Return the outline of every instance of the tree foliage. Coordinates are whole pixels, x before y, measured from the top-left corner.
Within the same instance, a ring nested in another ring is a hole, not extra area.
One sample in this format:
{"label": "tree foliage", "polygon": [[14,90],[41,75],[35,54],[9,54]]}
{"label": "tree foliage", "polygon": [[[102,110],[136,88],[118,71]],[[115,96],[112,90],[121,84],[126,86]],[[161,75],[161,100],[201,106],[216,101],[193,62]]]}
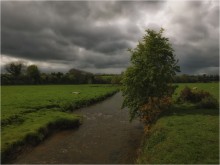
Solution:
{"label": "tree foliage", "polygon": [[[123,84],[123,88],[122,90],[124,98],[123,107],[128,107],[130,110],[130,114],[131,120],[136,117],[140,117],[143,118],[144,114],[149,112],[149,105],[147,109],[143,110],[143,107],[146,107],[146,104],[151,104],[150,107],[159,107],[156,109],[162,109],[158,103],[162,100],[169,100],[167,104],[169,106],[170,100],[166,98],[171,96],[174,92],[174,88],[171,83],[175,75],[179,70],[179,66],[177,66],[177,62],[178,62],[175,58],[174,51],[172,48],[168,38],[163,37],[163,28],[158,32],[148,29],[143,37],[142,41],[139,41],[138,45],[133,50],[131,49],[129,50],[131,54],[131,66],[127,68],[124,74],[122,82]],[[164,103],[160,105],[164,105]]]}
{"label": "tree foliage", "polygon": [[[20,62],[13,62],[6,64],[6,68],[5,66],[6,73],[1,73],[1,84],[4,85],[12,85],[33,84],[120,84],[121,76],[122,75],[112,74],[95,74],[81,70],[76,69],[74,68],[70,69],[67,73],[57,72],[45,73],[41,73],[37,65],[31,64],[33,65],[25,65],[24,63]],[[106,77],[110,77],[108,79],[104,78]]]}
{"label": "tree foliage", "polygon": [[5,65],[5,70],[10,74],[15,77],[17,77],[21,75],[22,74],[22,70],[23,70],[25,65],[21,62],[20,61],[18,62],[12,62]]}
{"label": "tree foliage", "polygon": [[28,66],[26,71],[27,75],[29,78],[31,82],[31,83],[38,84],[40,81],[40,72],[37,66],[35,65],[32,65]]}

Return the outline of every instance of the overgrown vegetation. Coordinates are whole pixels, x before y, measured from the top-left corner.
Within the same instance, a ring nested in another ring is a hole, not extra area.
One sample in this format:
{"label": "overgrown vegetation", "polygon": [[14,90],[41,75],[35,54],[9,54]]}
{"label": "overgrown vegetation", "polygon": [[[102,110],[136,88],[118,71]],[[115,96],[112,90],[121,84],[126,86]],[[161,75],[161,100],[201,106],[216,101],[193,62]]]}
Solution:
{"label": "overgrown vegetation", "polygon": [[[139,156],[136,163],[149,164],[219,164],[219,111],[218,107],[212,108],[205,106],[210,104],[210,96],[217,100],[219,99],[219,83],[197,83],[195,84],[187,84],[191,88],[183,88],[187,85],[185,84],[180,84],[173,98],[175,101],[180,95],[184,96],[183,98],[191,98],[191,94],[189,97],[184,93],[191,93],[187,91],[191,91],[193,93],[202,93],[201,96],[200,103],[204,101],[206,104],[198,108],[198,104],[194,102],[194,100],[198,100],[196,95],[196,99],[193,98],[193,103],[191,101],[183,102],[180,104],[176,104],[172,106],[169,110],[162,114],[158,121],[154,124],[148,134],[144,137],[143,142]],[[192,90],[196,88],[197,92]],[[202,92],[201,90],[206,90]],[[206,103],[206,99],[208,100]]]}
{"label": "overgrown vegetation", "polygon": [[186,86],[180,93],[180,95],[177,99],[177,103],[183,103],[185,102],[194,103],[200,108],[218,108],[218,103],[217,99],[214,98],[209,92],[201,90],[198,90],[195,86],[193,90],[190,88]]}
{"label": "overgrown vegetation", "polygon": [[139,111],[141,112],[140,119],[145,125],[144,130],[145,133],[148,133],[150,130],[151,126],[156,120],[160,114],[164,111],[169,109],[171,105],[172,101],[170,97],[164,97],[160,99],[156,97],[152,98],[149,98],[149,99],[148,103],[142,106]]}
{"label": "overgrown vegetation", "polygon": [[49,134],[55,130],[60,129],[78,127],[81,117],[75,115],[70,112],[77,108],[83,107],[104,99],[107,97],[112,95],[117,92],[118,88],[117,86],[107,85],[42,85],[40,86],[2,86],[1,89],[2,102],[1,103],[1,123],[2,127],[1,134],[1,149],[2,161],[5,162],[6,161],[23,148],[27,144],[31,145],[35,145],[41,141]]}
{"label": "overgrown vegetation", "polygon": [[218,104],[217,98],[216,100],[213,96],[209,96],[204,98],[196,105],[200,108],[204,108],[208,109],[217,108],[219,107],[219,102]]}
{"label": "overgrown vegetation", "polygon": [[199,90],[207,91],[212,95],[218,100],[219,100],[219,83],[217,82],[213,83],[180,83],[174,84],[178,86],[178,89],[177,87],[173,96],[173,98],[175,101],[178,97],[181,91],[182,90],[186,87],[184,86],[187,86],[192,89],[194,88],[198,88],[196,89]]}

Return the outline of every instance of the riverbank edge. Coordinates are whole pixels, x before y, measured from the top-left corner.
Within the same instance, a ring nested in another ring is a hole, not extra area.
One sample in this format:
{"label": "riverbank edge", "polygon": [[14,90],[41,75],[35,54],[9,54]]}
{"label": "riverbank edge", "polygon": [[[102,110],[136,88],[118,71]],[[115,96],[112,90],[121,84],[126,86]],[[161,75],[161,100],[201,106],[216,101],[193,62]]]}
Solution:
{"label": "riverbank edge", "polygon": [[[44,126],[39,128],[35,133],[25,135],[23,139],[15,142],[8,147],[8,148],[3,151],[1,149],[1,162],[2,164],[6,164],[10,163],[10,161],[14,160],[21,153],[26,149],[32,147],[33,147],[39,144],[43,141],[48,137],[57,132],[62,130],[73,129],[78,128],[83,122],[81,117],[76,118],[71,120],[69,119],[62,118],[48,123]],[[98,97],[94,99],[88,100],[89,101],[82,104],[81,104],[76,107],[72,107],[72,111],[98,103],[112,96],[118,92],[119,92],[119,89],[117,89],[113,91],[108,93],[103,96]],[[67,113],[71,111],[68,109],[63,109],[62,111]]]}
{"label": "riverbank edge", "polygon": [[73,120],[62,118],[52,122],[49,122],[44,126],[38,129],[36,132],[25,135],[24,138],[11,144],[10,147],[9,147],[3,151],[2,150],[1,157],[1,163],[5,164],[8,163],[9,163],[17,157],[17,156],[28,148],[33,147],[39,144],[43,141],[48,137],[57,132],[62,130],[73,129],[78,128],[82,123],[82,122],[79,116],[78,118],[72,119]]}
{"label": "riverbank edge", "polygon": [[[188,125],[187,118],[186,116],[184,120],[184,115],[180,113],[186,112],[185,113],[185,114],[190,113],[188,114],[194,115],[193,112],[201,112],[200,116],[206,117],[206,118],[216,113],[217,113],[219,117],[219,110],[217,109],[203,109],[195,108],[195,106],[189,105],[185,105],[185,107],[181,109],[181,108],[178,109],[172,108],[168,111],[162,114],[159,118],[152,126],[149,133],[143,135],[138,151],[136,161],[135,159],[135,164],[189,164],[219,164],[219,155],[216,162],[203,162],[208,160],[201,160],[202,162],[196,162],[192,161],[195,159],[187,159],[187,162],[179,162],[175,160],[177,159],[171,159],[171,162],[166,162],[159,160],[162,162],[150,162],[150,161],[153,157],[152,155],[150,156],[146,154],[146,151],[153,152],[148,149],[150,145],[154,147],[151,148],[157,148],[155,146],[160,143],[167,140],[172,138],[167,135],[172,131],[175,131],[175,127],[171,127],[175,124],[170,122],[172,117],[178,117],[180,122],[184,125]],[[188,130],[187,129],[183,129],[180,131],[185,131],[185,135],[186,134],[190,135]],[[197,123],[201,123],[202,122],[197,119],[198,117],[197,118],[193,118]],[[216,142],[212,138],[210,141],[212,143]],[[166,124],[161,124],[161,119]],[[156,149],[155,149],[155,153],[160,154]],[[192,139],[196,137],[190,136],[187,136],[192,138],[188,138]],[[182,147],[185,146],[184,143],[181,143]],[[193,130],[197,132],[199,128]],[[184,141],[187,143],[191,142],[190,141],[190,140],[188,141]],[[205,144],[205,140],[201,145]],[[168,156],[171,153],[167,152]],[[209,123],[205,124],[210,126]],[[177,137],[173,137],[175,141],[175,139]],[[201,140],[199,138],[195,140]],[[218,123],[219,125],[219,121],[218,119]],[[220,154],[216,154],[214,155],[218,155]],[[179,124],[180,125],[178,122],[177,125]],[[218,144],[219,146],[219,141]],[[168,149],[166,150],[169,151]]]}

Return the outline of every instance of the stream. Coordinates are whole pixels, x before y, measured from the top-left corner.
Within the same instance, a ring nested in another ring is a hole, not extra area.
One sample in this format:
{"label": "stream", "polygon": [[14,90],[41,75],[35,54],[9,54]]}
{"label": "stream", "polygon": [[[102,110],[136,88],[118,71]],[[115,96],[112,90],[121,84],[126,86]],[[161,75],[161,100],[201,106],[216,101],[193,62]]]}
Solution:
{"label": "stream", "polygon": [[143,131],[142,125],[137,119],[130,123],[128,110],[126,109],[121,110],[121,106],[123,101],[122,93],[118,93],[104,101],[85,108],[74,111],[75,114],[81,115],[84,117],[82,125],[77,129],[62,131],[57,133],[48,138],[37,146],[28,151],[23,153],[12,163],[21,164],[130,164],[135,163],[139,146],[142,139]]}

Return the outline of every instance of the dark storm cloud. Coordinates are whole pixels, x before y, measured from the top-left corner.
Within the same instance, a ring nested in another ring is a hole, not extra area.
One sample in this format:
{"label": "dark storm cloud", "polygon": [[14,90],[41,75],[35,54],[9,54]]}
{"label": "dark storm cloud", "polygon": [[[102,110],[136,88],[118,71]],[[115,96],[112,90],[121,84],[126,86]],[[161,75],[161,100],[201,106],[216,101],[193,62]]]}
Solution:
{"label": "dark storm cloud", "polygon": [[[98,68],[126,66],[128,63],[128,57],[124,57],[126,49],[132,46],[130,43],[138,40],[137,34],[140,34],[139,28],[131,21],[137,19],[139,15],[137,11],[142,8],[148,9],[152,11],[162,5],[161,3],[146,3],[140,2],[136,3],[132,2],[79,2],[38,2],[2,2],[2,53],[10,56],[28,59],[31,60],[65,60],[71,62],[80,67],[88,67],[92,66]],[[80,52],[81,48],[85,51]],[[125,24],[121,24],[124,20]]]}
{"label": "dark storm cloud", "polygon": [[[1,2],[1,45],[2,55],[35,61],[43,61],[58,67],[58,64],[66,65],[67,68],[74,67],[83,69],[86,68],[106,69],[111,68],[127,68],[130,58],[126,48],[133,48],[141,38],[146,28],[150,28],[159,29],[161,26],[167,29],[168,36],[175,48],[177,57],[180,59],[181,71],[189,73],[195,73],[210,67],[217,67],[219,47],[218,48],[219,8],[217,4],[213,5],[212,2],[187,2],[177,3],[170,1],[159,1],[153,2],[149,1],[129,2],[118,2],[114,1],[100,2],[54,1],[44,1],[8,2]],[[165,21],[161,20],[164,15]]]}
{"label": "dark storm cloud", "polygon": [[[180,46],[178,45],[174,46],[175,49],[176,47],[176,52],[178,52],[179,64],[181,66],[181,70],[185,72],[183,73],[197,73],[197,74],[201,72],[202,73],[200,74],[205,73],[205,68],[214,67],[216,68],[214,74],[216,74],[218,73],[219,61],[219,51],[218,47],[217,47],[210,49],[201,50],[201,48],[192,47],[192,46],[185,44]],[[209,72],[207,71],[206,73],[208,74]],[[203,70],[203,72],[199,71],[202,70]]]}
{"label": "dark storm cloud", "polygon": [[[119,20],[130,13],[131,18],[135,18],[135,9],[143,5],[139,3],[128,2],[124,3],[120,2],[116,3],[117,2],[38,2],[34,2],[2,2],[2,53],[13,56],[37,60],[64,59],[68,60],[77,59],[77,51],[80,47],[101,53],[113,55],[120,49],[124,50],[130,47],[129,40],[137,39],[134,34],[140,33],[136,27],[132,22],[125,24],[127,26],[121,26],[113,21]],[[159,3],[149,3],[150,4],[145,6],[151,9]]]}
{"label": "dark storm cloud", "polygon": [[[208,2],[200,1],[193,1],[189,3],[185,3],[182,7],[176,14],[171,16],[171,20],[170,22],[173,31],[171,37],[173,41],[174,48],[179,59],[182,72],[191,74],[196,73],[210,73],[210,68],[214,68],[211,73],[218,74],[219,68],[219,8],[218,3],[212,1]],[[171,10],[170,13],[175,12]]]}

